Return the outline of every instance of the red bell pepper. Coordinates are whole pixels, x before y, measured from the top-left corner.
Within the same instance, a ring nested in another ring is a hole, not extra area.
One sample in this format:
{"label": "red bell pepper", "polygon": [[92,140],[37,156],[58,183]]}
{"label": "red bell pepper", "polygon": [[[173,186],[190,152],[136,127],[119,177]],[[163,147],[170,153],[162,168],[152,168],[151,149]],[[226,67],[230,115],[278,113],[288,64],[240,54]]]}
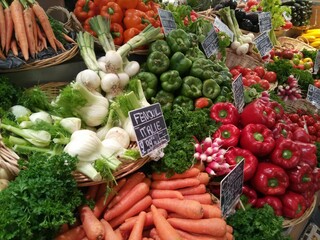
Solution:
{"label": "red bell pepper", "polygon": [[104,17],[109,18],[111,21],[111,23],[117,23],[121,24],[124,16],[123,12],[121,8],[117,3],[113,2],[108,2],[107,5],[102,6],[100,11],[100,15]]}
{"label": "red bell pepper", "polygon": [[312,204],[314,202],[315,196],[315,191],[316,193],[315,188],[313,184],[312,187],[308,190],[300,194],[304,197],[306,204],[306,208],[309,208]]}
{"label": "red bell pepper", "polygon": [[110,31],[113,38],[114,44],[118,46],[121,46],[123,42],[124,38],[123,33],[124,32],[123,28],[120,24],[116,23],[111,23],[110,26]]}
{"label": "red bell pepper", "polygon": [[266,204],[270,205],[273,208],[275,215],[280,216],[282,216],[283,213],[282,212],[283,206],[281,201],[278,197],[274,196],[266,195],[268,196],[261,197],[263,198],[258,198],[255,205],[256,208],[261,208]]}
{"label": "red bell pepper", "polygon": [[256,173],[255,174],[251,180],[251,183],[254,188],[258,191],[266,195],[280,195],[284,194],[289,185],[289,178],[287,174],[283,168],[272,163],[262,162],[260,162],[257,167]]}
{"label": "red bell pepper", "polygon": [[258,198],[257,195],[256,191],[252,188],[247,185],[243,185],[242,190],[242,194],[241,199],[243,203],[244,201],[244,204],[250,204],[251,206],[255,206],[257,199]]}
{"label": "red bell pepper", "polygon": [[136,28],[140,30],[141,32],[149,23],[150,25],[150,20],[149,22],[148,17],[145,12],[140,11],[135,9],[127,9],[124,16],[123,21],[124,24],[126,29],[132,28]]}
{"label": "red bell pepper", "polygon": [[284,123],[276,123],[273,129],[272,130],[274,138],[274,139],[283,138],[288,139],[292,139],[293,134],[292,133],[289,126]]}
{"label": "red bell pepper", "polygon": [[237,146],[240,136],[240,129],[235,126],[236,125],[230,124],[222,124],[218,129],[213,135],[213,138],[220,138],[221,140],[221,146],[225,148]]}
{"label": "red bell pepper", "polygon": [[239,114],[237,109],[232,103],[226,102],[221,102],[213,105],[210,110],[210,117],[214,120],[223,124],[233,124],[237,126],[239,121]]}
{"label": "red bell pepper", "polygon": [[298,128],[294,131],[293,130],[293,135],[292,139],[295,141],[298,141],[306,143],[310,143],[311,141],[310,135],[308,134],[304,128],[300,127]]}
{"label": "red bell pepper", "polygon": [[301,155],[300,162],[306,163],[309,164],[312,169],[316,167],[317,165],[317,154],[316,156],[317,149],[315,145],[316,144],[309,143],[305,143],[297,141],[295,141],[296,145],[298,146],[301,151]]}
{"label": "red bell pepper", "polygon": [[297,218],[301,217],[304,213],[306,209],[306,203],[304,197],[300,194],[291,191],[287,191],[284,195],[280,196],[283,206],[283,216],[289,218]]}
{"label": "red bell pepper", "polygon": [[247,124],[242,130],[240,136],[240,144],[243,148],[248,150],[257,156],[265,156],[271,153],[275,146],[275,141],[273,137],[272,131],[265,126],[266,125],[258,124]]}
{"label": "red bell pepper", "polygon": [[137,35],[141,32],[139,29],[135,28],[129,28],[125,30],[123,34],[124,36],[123,44],[124,43],[128,42],[131,38],[132,38]]}
{"label": "red bell pepper", "polygon": [[234,147],[235,148],[231,148],[225,153],[224,158],[225,156],[225,161],[230,165],[235,165],[244,159],[244,182],[245,182],[251,179],[254,175],[258,165],[258,159],[248,150],[240,148]]}
{"label": "red bell pepper", "polygon": [[147,2],[149,1],[143,0],[138,0],[137,6],[134,8],[141,11],[146,12],[150,10],[151,10],[151,9],[150,5],[147,5]]}
{"label": "red bell pepper", "polygon": [[90,20],[92,17],[89,17],[88,20],[87,18],[83,24],[83,27],[85,31],[89,32],[91,35],[96,37],[97,33],[96,35],[96,32],[91,29]]}
{"label": "red bell pepper", "polygon": [[300,161],[301,151],[297,145],[296,146],[295,142],[289,139],[280,138],[276,141],[276,145],[272,152],[270,156],[271,162],[282,167],[282,168],[287,169],[293,168],[297,166]]}
{"label": "red bell pepper", "polygon": [[312,174],[313,169],[307,164],[302,163],[293,169],[287,170],[287,172],[290,181],[289,188],[293,191],[300,193],[304,192],[312,188],[313,182],[313,172]]}
{"label": "red bell pepper", "polygon": [[276,121],[276,114],[274,110],[270,107],[268,105],[266,102],[259,99],[257,99],[245,106],[240,116],[240,121],[243,126],[245,126],[251,123],[260,124],[262,124],[266,126],[271,129],[275,125]]}
{"label": "red bell pepper", "polygon": [[269,107],[273,109],[276,115],[276,120],[281,119],[282,119],[284,114],[284,110],[281,104],[277,102],[273,101],[270,101],[269,103]]}
{"label": "red bell pepper", "polygon": [[314,189],[315,191],[319,191],[320,189],[320,168],[314,168],[313,172],[314,184]]}
{"label": "red bell pepper", "polygon": [[84,22],[87,19],[91,17],[95,16],[96,12],[96,7],[95,3],[91,0],[78,0],[75,5],[74,13],[77,18],[80,22]]}

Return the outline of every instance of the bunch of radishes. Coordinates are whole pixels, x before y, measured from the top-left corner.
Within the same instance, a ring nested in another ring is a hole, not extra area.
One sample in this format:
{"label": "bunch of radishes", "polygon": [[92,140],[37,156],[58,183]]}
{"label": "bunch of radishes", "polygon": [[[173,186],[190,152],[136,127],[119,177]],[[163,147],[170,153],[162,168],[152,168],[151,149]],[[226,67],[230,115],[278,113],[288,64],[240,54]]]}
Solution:
{"label": "bunch of radishes", "polygon": [[279,85],[277,89],[278,89],[277,94],[279,96],[285,101],[288,100],[296,100],[302,98],[301,91],[300,87],[299,89],[298,80],[292,75],[290,75],[287,80],[283,85]]}

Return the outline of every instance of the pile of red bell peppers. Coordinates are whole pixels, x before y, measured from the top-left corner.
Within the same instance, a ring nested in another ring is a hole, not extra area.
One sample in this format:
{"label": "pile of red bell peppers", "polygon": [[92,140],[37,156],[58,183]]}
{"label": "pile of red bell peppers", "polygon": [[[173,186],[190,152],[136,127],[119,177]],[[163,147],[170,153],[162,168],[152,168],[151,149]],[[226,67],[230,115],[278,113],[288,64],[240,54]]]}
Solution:
{"label": "pile of red bell peppers", "polygon": [[[320,170],[317,166],[316,146],[312,142],[310,136],[304,128],[298,124],[292,122],[288,115],[284,113],[283,107],[279,103],[270,101],[268,96],[264,96],[246,105],[241,113],[238,112],[233,104],[229,103],[218,103],[212,106],[210,116],[214,119],[222,124],[218,130],[212,136],[212,142],[216,144],[219,143],[219,149],[218,147],[211,157],[201,157],[207,167],[207,172],[213,176],[222,176],[229,172],[237,163],[244,159],[244,182],[243,193],[248,203],[255,207],[261,207],[265,204],[269,204],[274,210],[276,215],[288,218],[299,218],[313,203],[315,192],[320,189]],[[220,149],[220,153],[217,159],[215,154]],[[205,148],[201,150],[205,153]],[[221,152],[224,153],[222,158]]]}

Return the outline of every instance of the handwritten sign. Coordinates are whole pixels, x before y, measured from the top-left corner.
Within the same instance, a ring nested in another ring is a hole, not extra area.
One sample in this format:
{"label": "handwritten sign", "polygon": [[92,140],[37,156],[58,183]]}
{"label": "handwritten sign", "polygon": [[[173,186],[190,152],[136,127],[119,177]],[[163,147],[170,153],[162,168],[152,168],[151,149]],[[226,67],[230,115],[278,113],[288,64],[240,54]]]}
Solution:
{"label": "handwritten sign", "polygon": [[254,42],[261,56],[262,57],[266,56],[272,49],[273,47],[272,43],[269,37],[268,32],[263,32],[254,39]]}
{"label": "handwritten sign", "polygon": [[318,50],[317,53],[315,60],[313,69],[313,73],[316,74],[319,72],[320,68],[320,50]]}
{"label": "handwritten sign", "polygon": [[284,11],[282,15],[283,15],[284,19],[287,21],[291,21],[292,17],[288,12]]}
{"label": "handwritten sign", "polygon": [[306,99],[313,105],[318,109],[320,108],[320,89],[311,84],[309,84],[308,89],[307,95]]}
{"label": "handwritten sign", "polygon": [[236,204],[239,200],[240,196],[242,193],[243,180],[244,160],[243,160],[237,164],[232,171],[227,174],[222,180],[220,184],[220,203],[222,212],[224,217],[228,215],[233,209]]}
{"label": "handwritten sign", "polygon": [[214,24],[213,24],[219,31],[224,32],[230,37],[230,41],[233,42],[234,34],[229,28],[226,24],[225,24],[217,17],[215,17]]}
{"label": "handwritten sign", "polygon": [[142,157],[155,150],[162,147],[164,145],[169,142],[169,137],[166,125],[161,108],[160,103],[156,103],[149,106],[131,111],[129,113],[130,118],[132,122],[136,136],[139,149]]}
{"label": "handwritten sign", "polygon": [[204,40],[201,44],[204,51],[207,57],[208,58],[209,58],[218,51],[218,41],[219,41],[217,33],[216,34],[215,30],[213,26],[211,29]]}
{"label": "handwritten sign", "polygon": [[239,74],[237,78],[232,82],[232,88],[234,99],[235,105],[237,108],[239,113],[241,113],[245,104],[244,95],[244,88],[242,78],[242,74]]}
{"label": "handwritten sign", "polygon": [[271,30],[272,29],[271,14],[270,12],[261,12],[258,14],[259,26],[260,32],[267,32]]}
{"label": "handwritten sign", "polygon": [[164,10],[160,8],[158,8],[158,12],[162,26],[164,30],[165,35],[166,35],[171,31],[177,28],[174,17],[171,11]]}

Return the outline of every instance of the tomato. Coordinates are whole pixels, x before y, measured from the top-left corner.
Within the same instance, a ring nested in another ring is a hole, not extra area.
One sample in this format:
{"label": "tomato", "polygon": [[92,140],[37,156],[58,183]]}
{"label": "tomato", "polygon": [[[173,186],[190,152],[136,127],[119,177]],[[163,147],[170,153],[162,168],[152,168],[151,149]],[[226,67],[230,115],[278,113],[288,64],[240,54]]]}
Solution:
{"label": "tomato", "polygon": [[256,66],[253,70],[255,71],[253,72],[256,72],[259,77],[262,78],[263,78],[265,74],[265,70],[264,67],[260,66]]}
{"label": "tomato", "polygon": [[315,80],[314,82],[314,86],[318,88],[320,88],[320,80]]}
{"label": "tomato", "polygon": [[284,25],[283,24],[282,29],[288,30],[292,28],[293,25],[291,21],[286,21]]}
{"label": "tomato", "polygon": [[239,71],[240,73],[243,68],[242,66],[238,65],[235,66],[230,69],[235,69]]}
{"label": "tomato", "polygon": [[255,72],[251,70],[249,70],[251,71],[244,75],[244,76],[248,78],[255,76],[257,76],[259,75]]}
{"label": "tomato", "polygon": [[250,78],[251,79],[247,78],[243,78],[242,81],[243,79],[243,85],[246,86],[250,86],[257,83],[256,82],[256,81]]}
{"label": "tomato", "polygon": [[315,119],[311,116],[305,116],[304,118],[306,122],[306,123],[308,126],[312,126],[316,123]]}
{"label": "tomato", "polygon": [[316,122],[313,126],[315,127],[317,131],[320,131],[320,122]]}
{"label": "tomato", "polygon": [[294,113],[289,115],[290,120],[294,123],[297,123],[298,122],[300,117],[299,116],[297,113]]}
{"label": "tomato", "polygon": [[310,135],[315,135],[317,132],[316,128],[313,126],[308,126],[307,128]]}
{"label": "tomato", "polygon": [[212,103],[211,99],[205,97],[201,97],[201,98],[196,99],[195,104],[195,108],[206,108],[211,107],[213,103]]}
{"label": "tomato", "polygon": [[233,68],[233,69],[230,70],[230,74],[231,73],[233,77],[237,77],[240,73],[238,70]]}
{"label": "tomato", "polygon": [[270,83],[275,83],[277,79],[277,74],[275,72],[271,71],[267,71],[266,73],[265,71],[265,74],[263,78],[269,82]]}
{"label": "tomato", "polygon": [[243,68],[239,70],[241,72],[243,76],[246,76],[249,72],[253,71],[249,68]]}
{"label": "tomato", "polygon": [[257,83],[261,81],[262,79],[258,76],[252,76],[251,78],[257,82]]}
{"label": "tomato", "polygon": [[261,85],[261,86],[264,90],[268,90],[270,88],[270,84],[267,80],[263,79],[261,80],[257,83]]}
{"label": "tomato", "polygon": [[258,1],[256,0],[248,0],[248,2],[246,4],[248,8],[252,8],[250,7],[254,6],[258,5]]}

